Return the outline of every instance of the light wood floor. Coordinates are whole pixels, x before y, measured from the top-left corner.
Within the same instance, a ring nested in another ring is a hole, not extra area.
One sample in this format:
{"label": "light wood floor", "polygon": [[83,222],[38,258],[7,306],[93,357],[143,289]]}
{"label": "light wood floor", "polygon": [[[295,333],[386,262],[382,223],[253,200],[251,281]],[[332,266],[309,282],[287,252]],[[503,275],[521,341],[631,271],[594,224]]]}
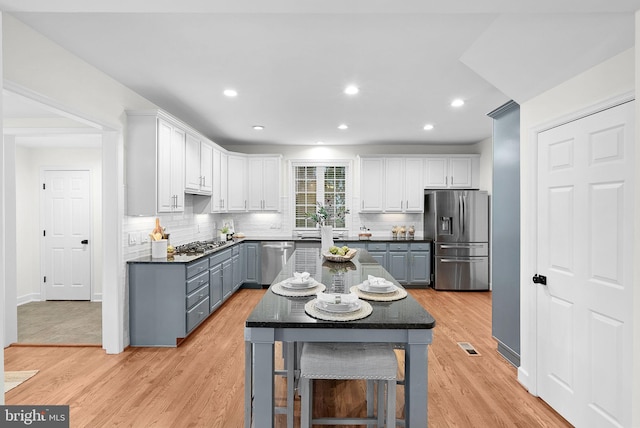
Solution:
{"label": "light wood floor", "polygon": [[[5,370],[41,370],[36,376],[5,395],[6,404],[69,404],[71,427],[243,427],[244,353],[243,322],[265,291],[261,290],[240,290],[178,348],[130,348],[118,355],[106,355],[103,350],[93,347],[11,347],[5,350]],[[516,370],[497,354],[495,342],[491,337],[491,294],[486,292],[474,293],[436,292],[432,290],[409,290],[433,315],[437,323],[429,353],[429,427],[567,427],[571,426],[541,400],[528,394],[516,380]],[[364,411],[364,385],[356,381],[318,383],[316,391],[317,411],[353,415]],[[481,355],[470,357],[457,346],[458,341],[471,342]],[[281,381],[277,386],[276,395],[280,402],[286,395]],[[402,414],[403,394],[398,393],[399,416]],[[284,417],[276,422],[278,427],[285,427]],[[296,401],[296,415],[300,411]]]}

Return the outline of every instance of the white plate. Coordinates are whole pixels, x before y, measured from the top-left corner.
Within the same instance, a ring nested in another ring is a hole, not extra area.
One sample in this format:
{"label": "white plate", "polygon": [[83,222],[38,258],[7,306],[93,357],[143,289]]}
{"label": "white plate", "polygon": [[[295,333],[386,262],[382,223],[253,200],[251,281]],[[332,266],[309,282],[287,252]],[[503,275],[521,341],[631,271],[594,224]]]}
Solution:
{"label": "white plate", "polygon": [[312,288],[316,286],[316,283],[312,280],[307,281],[303,283],[301,282],[294,282],[289,279],[287,280],[286,280],[281,283],[282,287],[289,289],[296,289],[301,290],[308,289]]}
{"label": "white plate", "polygon": [[396,287],[392,282],[388,281],[381,285],[371,285],[367,279],[363,283],[358,286],[362,291],[373,293],[387,293],[395,291]]}
{"label": "white plate", "polygon": [[393,284],[383,287],[374,287],[368,286],[363,283],[364,284],[361,284],[357,285],[358,289],[364,292],[375,294],[385,294],[395,292],[397,287]]}
{"label": "white plate", "polygon": [[342,313],[353,312],[359,310],[362,304],[358,301],[352,303],[346,304],[335,304],[317,301],[316,302],[316,308],[323,311],[327,312],[338,313]]}
{"label": "white plate", "polygon": [[308,285],[309,283],[313,283],[313,278],[309,277],[305,279],[293,277],[290,277],[285,281],[293,285],[300,285],[300,286],[304,285]]}

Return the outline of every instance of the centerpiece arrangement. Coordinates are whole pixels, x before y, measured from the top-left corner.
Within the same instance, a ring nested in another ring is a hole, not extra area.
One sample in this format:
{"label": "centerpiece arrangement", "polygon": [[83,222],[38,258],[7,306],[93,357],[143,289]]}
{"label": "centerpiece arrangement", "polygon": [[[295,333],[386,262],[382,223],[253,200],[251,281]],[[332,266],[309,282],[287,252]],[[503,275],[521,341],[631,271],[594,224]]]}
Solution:
{"label": "centerpiece arrangement", "polygon": [[344,223],[345,216],[350,213],[349,208],[341,207],[336,208],[329,203],[325,204],[317,202],[315,213],[305,213],[306,217],[312,219],[320,229],[321,235],[321,251],[324,257],[328,260],[336,262],[345,262],[350,260],[356,253],[356,249],[350,249],[346,246],[338,247],[334,245],[333,236],[333,226],[338,221]]}

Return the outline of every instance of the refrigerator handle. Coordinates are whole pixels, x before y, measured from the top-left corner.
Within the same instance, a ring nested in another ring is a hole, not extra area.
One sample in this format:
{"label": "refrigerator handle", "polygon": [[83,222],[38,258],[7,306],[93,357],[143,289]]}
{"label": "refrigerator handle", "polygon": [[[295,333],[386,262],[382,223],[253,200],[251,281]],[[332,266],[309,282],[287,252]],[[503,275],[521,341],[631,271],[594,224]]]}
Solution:
{"label": "refrigerator handle", "polygon": [[466,232],[466,220],[467,222],[466,215],[466,194],[463,194],[462,199],[462,224],[463,226],[462,228],[463,236]]}
{"label": "refrigerator handle", "polygon": [[464,217],[463,213],[464,213],[463,209],[462,196],[460,195],[457,197],[459,198],[458,205],[458,210],[459,216],[458,214],[459,226],[458,224],[460,233],[464,233]]}

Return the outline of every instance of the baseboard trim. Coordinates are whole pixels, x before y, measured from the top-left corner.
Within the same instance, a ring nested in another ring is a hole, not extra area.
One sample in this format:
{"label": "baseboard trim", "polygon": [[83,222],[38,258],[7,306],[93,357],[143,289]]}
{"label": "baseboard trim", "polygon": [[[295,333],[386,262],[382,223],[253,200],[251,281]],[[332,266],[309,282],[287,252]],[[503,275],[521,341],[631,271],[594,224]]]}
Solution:
{"label": "baseboard trim", "polygon": [[517,369],[520,365],[520,355],[499,341],[497,343],[497,349],[500,354]]}

